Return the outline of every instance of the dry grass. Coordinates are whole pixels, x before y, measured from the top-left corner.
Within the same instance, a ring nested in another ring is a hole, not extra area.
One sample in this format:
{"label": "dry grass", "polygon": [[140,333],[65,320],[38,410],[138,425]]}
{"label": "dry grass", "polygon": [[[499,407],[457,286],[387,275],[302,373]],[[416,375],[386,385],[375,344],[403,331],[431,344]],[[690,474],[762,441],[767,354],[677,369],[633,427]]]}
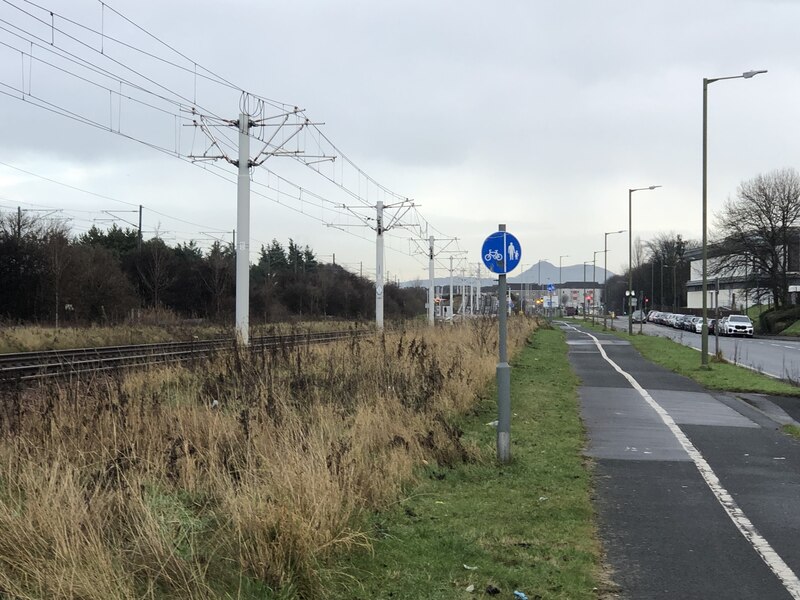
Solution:
{"label": "dry grass", "polygon": [[[212,325],[188,325],[176,319],[170,323],[109,326],[63,327],[58,328],[32,325],[4,325],[0,322],[0,354],[5,353],[106,346],[153,343],[176,341],[188,341],[194,338],[208,339],[234,336],[232,328]],[[252,328],[254,336],[340,330],[350,328],[353,323],[331,320],[324,321],[290,322],[268,325],[259,325]]]}
{"label": "dry grass", "polygon": [[[194,367],[169,367],[136,374],[104,376],[88,382],[3,390],[0,408],[0,597],[21,598],[320,598],[326,595],[321,583],[335,554],[370,544],[361,526],[364,514],[392,503],[423,460],[447,464],[471,459],[477,452],[462,443],[460,431],[449,424],[452,415],[470,410],[493,373],[496,361],[496,326],[487,320],[460,327],[393,332],[322,347],[222,353]],[[520,320],[509,328],[509,348],[519,347],[534,325]]]}

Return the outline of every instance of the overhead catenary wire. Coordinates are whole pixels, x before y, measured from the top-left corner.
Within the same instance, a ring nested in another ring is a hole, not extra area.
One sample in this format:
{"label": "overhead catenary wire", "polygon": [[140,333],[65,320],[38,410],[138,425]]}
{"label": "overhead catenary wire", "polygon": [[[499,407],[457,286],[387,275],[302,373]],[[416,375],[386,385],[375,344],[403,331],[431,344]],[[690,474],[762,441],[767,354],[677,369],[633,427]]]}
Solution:
{"label": "overhead catenary wire", "polygon": [[[316,139],[321,160],[329,160],[335,155],[340,166],[332,165],[333,176],[329,175],[320,163],[299,149],[291,156],[321,176],[351,198],[355,199],[366,208],[373,205],[376,196],[404,203],[410,202],[409,198],[393,191],[373,178],[362,169],[347,155],[315,124],[306,117],[305,110],[298,109],[292,104],[278,102],[266,97],[246,92],[223,77],[206,68],[179,51],[104,2],[100,2],[102,10],[110,11],[187,62],[183,65],[120,39],[107,35],[105,26],[99,31],[54,11],[52,16],[48,8],[29,0],[20,0],[26,4],[46,13],[50,20],[43,19],[8,0],[1,1],[51,29],[51,40],[45,40],[31,32],[22,30],[33,39],[28,40],[38,48],[49,50],[45,45],[58,46],[57,34],[72,40],[104,60],[108,60],[144,81],[148,82],[164,92],[160,94],[136,81],[119,75],[76,55],[68,56],[69,51],[64,48],[58,48],[57,56],[89,70],[95,75],[113,81],[119,90],[86,78],[82,79],[116,97],[121,106],[123,100],[137,102],[141,100],[120,92],[126,86],[159,99],[178,109],[177,113],[158,107],[152,107],[171,115],[177,121],[193,124],[193,110],[201,110],[206,114],[223,122],[231,122],[221,118],[212,110],[206,109],[197,99],[196,78],[192,93],[185,93],[162,84],[138,70],[123,63],[108,55],[108,46],[102,46],[100,50],[57,25],[56,19],[70,24],[94,35],[159,61],[164,64],[203,79],[246,94],[245,99],[251,97],[262,102],[256,110],[263,110],[263,104],[294,114],[298,120],[304,118],[307,125],[297,129],[303,131],[306,141]],[[177,142],[173,148],[141,139],[134,134],[116,130],[102,123],[100,119],[84,116],[37,95],[27,94],[23,88],[7,84],[0,92],[6,96],[15,97],[38,107],[69,118],[81,123],[114,133],[183,160],[194,151],[194,142],[191,150],[185,153]],[[347,217],[336,209],[342,204],[319,193],[309,190],[307,186],[296,184],[268,170],[268,177],[275,177],[282,186],[288,186],[296,191],[293,195],[269,185],[269,178],[266,187],[278,196],[256,193],[299,213],[331,226],[338,226],[310,214],[306,207]],[[411,226],[417,229],[429,229],[444,235],[424,218],[416,207],[412,207],[405,212],[413,222]],[[222,128],[216,140],[219,145],[232,153],[237,146],[226,128]],[[45,61],[24,49],[14,48],[24,57],[28,57],[29,70],[35,60],[38,64]],[[345,178],[345,168],[355,173],[358,184],[356,189]],[[197,165],[218,177],[231,181],[230,173],[226,177],[205,165]],[[300,209],[280,199],[290,198],[300,204]],[[80,74],[61,68],[72,76],[81,78]],[[254,183],[258,186],[265,185],[254,178]],[[263,134],[251,136],[263,140]],[[310,127],[314,135],[307,135]],[[31,79],[29,75],[28,80],[29,92]],[[175,139],[180,139],[179,129]],[[14,34],[21,40],[25,37]],[[52,69],[59,66],[51,64]],[[364,187],[363,193],[361,187],[363,181]],[[342,174],[337,177],[337,170]]]}

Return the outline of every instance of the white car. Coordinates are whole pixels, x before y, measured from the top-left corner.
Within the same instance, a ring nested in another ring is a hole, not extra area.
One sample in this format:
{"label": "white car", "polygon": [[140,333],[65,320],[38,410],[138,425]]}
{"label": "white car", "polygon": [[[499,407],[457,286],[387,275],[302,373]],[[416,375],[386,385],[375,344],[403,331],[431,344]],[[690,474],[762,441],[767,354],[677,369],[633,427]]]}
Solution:
{"label": "white car", "polygon": [[749,337],[753,337],[754,331],[753,324],[749,317],[742,315],[730,315],[722,322],[720,332],[721,335],[729,336],[740,335]]}

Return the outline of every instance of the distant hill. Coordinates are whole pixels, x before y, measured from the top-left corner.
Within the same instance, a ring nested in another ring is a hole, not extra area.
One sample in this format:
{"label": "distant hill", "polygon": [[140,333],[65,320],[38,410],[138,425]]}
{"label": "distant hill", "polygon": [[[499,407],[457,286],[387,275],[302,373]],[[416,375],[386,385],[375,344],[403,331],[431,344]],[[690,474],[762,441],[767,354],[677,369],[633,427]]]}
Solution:
{"label": "distant hill", "polygon": [[[559,280],[559,267],[546,261],[541,261],[541,281],[540,277],[540,267],[539,263],[529,266],[525,264],[526,270],[521,272],[519,268],[507,279],[510,283],[529,283],[546,285],[550,283],[557,284]],[[562,265],[561,272],[561,282],[592,281],[592,265],[586,265],[584,280],[584,267],[582,263],[577,265]],[[420,278],[414,280],[401,282],[400,287],[413,287],[418,286],[427,287],[427,279]],[[498,277],[483,268],[482,273],[484,286],[488,286]],[[598,264],[595,269],[597,283],[604,281],[604,269]],[[448,286],[450,282],[449,276],[445,277],[436,277],[435,286]],[[461,281],[460,277],[454,276],[453,280],[455,285],[460,285]],[[607,274],[608,278],[615,277],[615,273],[609,270]],[[474,281],[474,275],[466,280],[468,284]]]}

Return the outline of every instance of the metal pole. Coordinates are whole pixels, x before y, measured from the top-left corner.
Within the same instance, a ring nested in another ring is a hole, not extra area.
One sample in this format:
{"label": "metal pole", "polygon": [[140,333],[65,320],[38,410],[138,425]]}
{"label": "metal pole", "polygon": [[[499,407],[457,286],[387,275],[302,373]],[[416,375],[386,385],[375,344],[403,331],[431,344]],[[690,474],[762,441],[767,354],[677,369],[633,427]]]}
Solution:
{"label": "metal pole", "polygon": [[[500,463],[508,463],[510,459],[510,375],[510,368],[507,355],[507,316],[508,310],[506,273],[499,275],[498,281],[499,315],[499,362],[496,369],[498,396],[497,458]],[[506,228],[505,224],[499,224],[499,231],[504,232]]]}
{"label": "metal pole", "polygon": [[141,249],[142,239],[142,218],[143,206],[139,205],[139,211],[137,242],[137,249]]}
{"label": "metal pole", "polygon": [[243,345],[249,345],[249,257],[250,215],[249,134],[250,123],[249,116],[242,112],[239,119],[239,141],[237,191],[237,220],[238,242],[236,248],[236,330],[238,342]]}
{"label": "metal pole", "polygon": [[708,315],[707,306],[707,187],[707,99],[708,79],[704,77],[703,82],[702,131],[702,308],[701,351],[701,367],[708,367],[708,336],[707,319]]}
{"label": "metal pole", "polygon": [[462,316],[462,323],[466,312],[466,283],[464,277],[464,271],[462,268],[461,277],[461,301],[460,312]]}
{"label": "metal pole", "polygon": [[655,254],[651,261],[651,295],[649,299],[649,305],[650,307],[654,306],[654,272]]}
{"label": "metal pole", "polygon": [[663,256],[661,257],[660,268],[661,275],[660,284],[660,310],[664,311],[664,290],[663,286],[664,280],[663,276],[664,260]]}
{"label": "metal pole", "polygon": [[449,303],[450,311],[451,323],[454,323],[454,306],[453,302],[454,298],[453,289],[454,282],[453,277],[453,257],[452,254],[449,258],[450,263],[449,270],[450,277],[449,288]]}
{"label": "metal pole", "polygon": [[[719,322],[719,277],[716,280],[716,298],[715,302],[716,312],[716,319],[717,319],[715,324]],[[719,346],[719,328],[715,326],[715,354],[718,358],[720,353]]]}
{"label": "metal pole", "polygon": [[[644,291],[640,289],[640,300],[642,301],[642,305],[639,308],[640,312],[643,312],[644,304],[643,305]],[[639,333],[642,334],[644,318],[643,315],[640,315],[641,318],[640,323],[640,329]]]}
{"label": "metal pole", "polygon": [[[381,331],[384,327],[384,239],[383,216],[384,205],[383,201],[377,201],[376,206],[376,282],[375,286],[376,294],[376,327]],[[429,291],[429,315],[431,314],[432,308],[432,286]],[[434,282],[431,281],[431,287]]]}
{"label": "metal pole", "polygon": [[484,307],[481,306],[482,294],[482,286],[481,267],[479,263],[477,268],[478,282],[478,301],[480,313],[482,314],[486,311],[483,310]]}
{"label": "metal pole", "polygon": [[563,282],[562,275],[562,259],[570,255],[560,255],[559,258],[559,287],[557,303],[559,310],[559,314],[563,315],[563,308],[561,305],[561,299]]}
{"label": "metal pole", "polygon": [[470,309],[471,307],[470,313],[473,317],[476,313],[476,307],[478,296],[477,281],[476,279],[475,283],[472,287],[471,304]]}
{"label": "metal pole", "polygon": [[429,236],[429,282],[428,305],[428,320],[430,325],[433,326],[435,317],[434,316],[435,290],[434,287],[435,283],[434,254],[434,246],[435,240],[434,236]]}
{"label": "metal pole", "polygon": [[606,306],[607,298],[607,238],[609,234],[605,232],[604,237],[604,274],[603,297],[603,317],[604,315],[603,323],[604,331],[607,326],[607,319],[608,307]]}
{"label": "metal pole", "polygon": [[595,325],[596,291],[596,256],[597,252],[595,251],[593,254],[593,283],[592,306],[592,324]]}
{"label": "metal pole", "polygon": [[766,73],[766,70],[751,70],[736,76],[713,78],[703,78],[703,104],[702,127],[702,292],[703,296],[702,303],[702,314],[703,318],[701,348],[701,367],[708,367],[708,339],[707,316],[707,92],[709,83],[722,80],[743,78],[748,79],[758,74]]}
{"label": "metal pole", "polygon": [[628,299],[628,331],[629,335],[633,335],[632,318],[632,301],[633,293],[632,270],[632,194],[633,190],[629,188],[629,230],[628,228],[629,236],[629,269],[628,292],[629,290]]}
{"label": "metal pole", "polygon": [[583,314],[583,320],[586,321],[587,304],[588,304],[586,296],[586,267],[589,263],[589,261],[584,261],[583,266],[583,305],[584,309]]}

